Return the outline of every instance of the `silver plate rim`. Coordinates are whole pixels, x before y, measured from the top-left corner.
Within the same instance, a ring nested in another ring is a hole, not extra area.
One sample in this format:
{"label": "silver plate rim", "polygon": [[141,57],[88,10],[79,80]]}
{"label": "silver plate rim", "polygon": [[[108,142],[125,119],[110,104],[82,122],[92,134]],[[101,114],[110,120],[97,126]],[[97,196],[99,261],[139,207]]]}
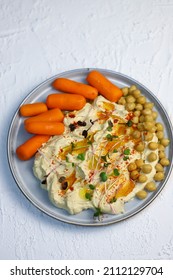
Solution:
{"label": "silver plate rim", "polygon": [[[12,131],[14,122],[16,117],[18,113],[18,108],[13,116],[8,130],[6,146],[7,146],[7,157],[11,173],[16,183],[20,190],[23,194],[28,200],[30,202],[38,209],[43,213],[55,219],[64,223],[80,226],[92,227],[93,226],[106,226],[121,222],[130,218],[141,212],[143,210],[154,201],[156,197],[160,194],[167,182],[171,174],[173,167],[173,159],[170,164],[168,173],[158,192],[145,204],[135,211],[128,214],[124,217],[120,217],[120,218],[114,221],[108,221],[105,223],[100,222],[87,224],[89,223],[69,221],[68,219],[62,219],[58,217],[54,214],[49,212],[37,203],[31,199],[27,193],[23,190],[13,169],[10,151],[10,138]],[[99,68],[95,68],[79,68],[62,72],[50,77],[35,87],[33,89],[30,93],[26,95],[26,96],[19,105],[20,106],[25,103],[26,100],[36,91],[41,87],[48,83],[56,78],[61,77],[65,75],[69,75],[73,73],[82,72],[89,72],[93,70],[97,70],[101,72],[104,72],[112,74],[128,80],[134,84],[136,84],[147,91],[157,102],[162,109],[166,117],[166,120],[169,126],[170,131],[171,135],[171,143],[173,140],[173,126],[171,122],[170,118],[167,112],[162,104],[159,100],[148,88],[138,81],[133,78],[129,76],[116,71],[107,69]]]}

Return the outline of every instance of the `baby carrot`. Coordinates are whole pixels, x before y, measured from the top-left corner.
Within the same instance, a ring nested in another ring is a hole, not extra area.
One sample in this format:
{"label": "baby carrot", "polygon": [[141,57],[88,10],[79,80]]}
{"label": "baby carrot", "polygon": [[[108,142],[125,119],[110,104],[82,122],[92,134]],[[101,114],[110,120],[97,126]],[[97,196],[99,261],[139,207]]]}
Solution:
{"label": "baby carrot", "polygon": [[95,70],[89,73],[86,79],[87,79],[88,83],[97,88],[98,92],[100,93],[106,98],[111,101],[116,102],[119,100],[122,95],[122,93],[121,89],[112,83],[103,75],[99,72]]}
{"label": "baby carrot", "polygon": [[65,128],[63,123],[52,122],[44,121],[38,121],[36,122],[30,122],[25,125],[25,128],[27,132],[35,134],[53,135],[58,135],[63,133]]}
{"label": "baby carrot", "polygon": [[24,123],[25,125],[30,122],[44,121],[48,121],[52,122],[53,121],[62,122],[64,118],[64,116],[62,112],[59,108],[54,108],[56,109],[52,109],[38,115],[33,117],[31,117],[25,120]]}
{"label": "baby carrot", "polygon": [[78,94],[84,96],[85,98],[93,100],[94,99],[97,97],[98,93],[97,89],[89,85],[88,85],[74,81],[73,81],[69,79],[63,78],[59,78],[55,80],[52,85],[53,85],[54,88],[63,92],[71,93],[74,94]]}
{"label": "baby carrot", "polygon": [[77,94],[69,94],[64,93],[60,94],[52,94],[48,95],[46,102],[48,108],[58,108],[62,110],[78,110],[82,109],[85,105],[86,104],[86,100],[85,97],[82,96]]}
{"label": "baby carrot", "polygon": [[36,135],[32,137],[25,142],[16,149],[16,153],[19,159],[22,160],[28,160],[33,156],[34,156],[37,151],[42,145],[44,143],[48,141],[50,137],[51,136],[45,135]]}
{"label": "baby carrot", "polygon": [[48,110],[46,104],[41,102],[37,102],[39,103],[27,104],[25,104],[21,106],[19,110],[20,110],[20,114],[25,117],[28,117],[37,115],[44,112]]}

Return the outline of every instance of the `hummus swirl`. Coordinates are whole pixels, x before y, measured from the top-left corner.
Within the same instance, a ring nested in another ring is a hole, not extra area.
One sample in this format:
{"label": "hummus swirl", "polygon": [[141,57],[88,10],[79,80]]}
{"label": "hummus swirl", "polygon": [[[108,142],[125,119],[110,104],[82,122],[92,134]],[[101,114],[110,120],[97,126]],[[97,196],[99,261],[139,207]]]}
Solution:
{"label": "hummus swirl", "polygon": [[[147,176],[147,182],[143,183],[135,182],[130,178],[127,166],[136,160],[142,158],[147,165],[147,155],[151,152],[146,146],[145,151],[141,153],[135,150],[135,146],[142,139],[133,139],[132,134],[136,127],[129,126],[130,112],[126,111],[124,106],[109,101],[102,96],[98,96],[91,105],[88,102],[82,110],[67,113],[64,120],[65,128],[64,134],[60,136],[54,136],[40,148],[36,155],[33,168],[34,174],[41,182],[42,187],[47,190],[51,202],[57,207],[65,209],[71,214],[76,214],[86,209],[99,209],[100,213],[118,214],[124,212],[124,204],[135,197],[136,193],[144,188],[145,184],[153,179],[156,172],[155,167],[157,160],[150,163],[152,170]],[[158,142],[155,132],[152,141]],[[154,152],[158,155],[158,149]]]}

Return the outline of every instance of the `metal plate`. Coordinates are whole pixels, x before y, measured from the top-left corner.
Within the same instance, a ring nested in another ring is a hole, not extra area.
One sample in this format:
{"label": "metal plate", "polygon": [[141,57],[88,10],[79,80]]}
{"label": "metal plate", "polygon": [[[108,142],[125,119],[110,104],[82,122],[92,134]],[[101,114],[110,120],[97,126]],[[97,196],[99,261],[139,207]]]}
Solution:
{"label": "metal plate", "polygon": [[[146,199],[141,201],[135,198],[129,202],[125,204],[125,214],[113,215],[104,214],[102,221],[94,220],[93,217],[93,211],[89,210],[83,211],[82,213],[75,215],[70,215],[64,210],[55,207],[49,200],[47,191],[40,188],[38,180],[33,176],[32,168],[34,159],[24,162],[19,160],[15,154],[16,148],[26,140],[31,137],[24,129],[23,122],[23,118],[20,117],[18,110],[16,112],[12,120],[11,125],[9,130],[7,147],[9,164],[14,178],[21,191],[35,206],[45,213],[58,220],[72,224],[90,226],[102,226],[118,222],[128,218],[139,212],[151,203],[159,194],[165,185],[171,173],[173,162],[173,149],[171,149],[173,142],[172,126],[169,118],[165,110],[160,102],[148,89],[138,82],[133,79],[122,74],[113,71],[101,69],[95,69],[102,73],[111,81],[120,87],[129,86],[133,84],[137,86],[142,92],[142,93],[147,99],[155,104],[155,109],[159,114],[158,120],[164,124],[165,130],[165,136],[170,139],[170,144],[167,149],[167,155],[170,161],[170,166],[167,167],[165,171],[165,180],[159,183],[156,192],[150,193]],[[94,68],[88,68],[86,69],[80,69],[68,71],[57,75],[47,80],[33,90],[24,100],[20,105],[27,103],[40,102],[40,101],[44,102],[48,94],[55,92],[51,85],[53,80],[58,77],[63,77],[85,83],[87,74]]]}

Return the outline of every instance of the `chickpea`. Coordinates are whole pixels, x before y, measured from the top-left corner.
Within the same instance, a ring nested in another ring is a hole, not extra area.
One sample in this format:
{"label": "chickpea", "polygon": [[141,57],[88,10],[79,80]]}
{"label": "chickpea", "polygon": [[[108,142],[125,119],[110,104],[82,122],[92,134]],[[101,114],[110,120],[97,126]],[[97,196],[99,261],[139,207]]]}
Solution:
{"label": "chickpea", "polygon": [[143,110],[142,113],[144,116],[149,115],[151,115],[152,111],[149,109],[147,108]]}
{"label": "chickpea", "polygon": [[149,164],[143,164],[141,168],[142,172],[148,174],[152,171],[152,166]]}
{"label": "chickpea", "polygon": [[131,133],[131,127],[127,127],[125,131],[126,133],[126,135],[130,135]]}
{"label": "chickpea", "polygon": [[160,163],[157,163],[155,167],[156,171],[158,171],[163,172],[164,168],[163,167]]}
{"label": "chickpea", "polygon": [[151,141],[153,138],[153,134],[150,132],[146,132],[144,135],[144,140],[147,141]]}
{"label": "chickpea", "polygon": [[132,85],[131,87],[130,85],[129,91],[130,93],[137,89],[138,88],[134,85]]}
{"label": "chickpea", "polygon": [[166,157],[164,157],[160,160],[160,164],[163,166],[167,166],[171,163],[170,162]]}
{"label": "chickpea", "polygon": [[133,138],[137,139],[141,137],[141,133],[137,130],[135,130],[132,134]]}
{"label": "chickpea", "polygon": [[131,163],[128,165],[128,171],[131,171],[129,172],[136,170],[137,168],[137,164],[136,166],[135,162]]}
{"label": "chickpea", "polygon": [[126,102],[129,103],[134,103],[135,102],[135,98],[131,95],[128,95],[126,98]]}
{"label": "chickpea", "polygon": [[139,117],[141,114],[141,112],[137,110],[135,111],[134,112],[134,116],[135,116]]}
{"label": "chickpea", "polygon": [[142,190],[136,193],[136,197],[141,200],[145,199],[147,196],[147,192],[144,190]]}
{"label": "chickpea", "polygon": [[152,162],[157,160],[157,157],[156,153],[152,152],[148,155],[147,160],[150,162]]}
{"label": "chickpea", "polygon": [[150,132],[154,133],[156,130],[156,128],[153,124],[153,126],[150,131]]}
{"label": "chickpea", "polygon": [[[157,131],[156,134],[157,138],[160,140],[164,138],[164,134],[163,131]],[[157,127],[156,128],[157,130]]]}
{"label": "chickpea", "polygon": [[137,159],[138,160],[135,160],[136,165],[138,168],[142,168],[141,167],[143,164],[143,160],[141,159]]}
{"label": "chickpea", "polygon": [[139,142],[135,147],[136,151],[141,152],[143,152],[145,147],[144,143],[143,142]]}
{"label": "chickpea", "polygon": [[164,129],[163,125],[162,124],[158,122],[159,123],[156,123],[157,132],[158,131],[163,131]]}
{"label": "chickpea", "polygon": [[165,149],[165,147],[163,145],[159,144],[158,143],[158,147],[159,151],[164,151]]}
{"label": "chickpea", "polygon": [[161,139],[160,143],[165,147],[169,145],[170,141],[168,138],[164,138],[162,139]]}
{"label": "chickpea", "polygon": [[148,131],[150,131],[152,129],[153,125],[153,123],[151,122],[144,122],[144,128]]}
{"label": "chickpea", "polygon": [[144,174],[140,174],[138,178],[138,182],[141,183],[145,183],[147,180],[147,176]]}
{"label": "chickpea", "polygon": [[153,122],[153,117],[150,115],[145,115],[144,119],[146,123],[147,122]]}
{"label": "chickpea", "polygon": [[152,192],[156,190],[156,186],[155,182],[149,182],[144,186],[146,187],[144,187],[147,191]]}
{"label": "chickpea", "polygon": [[154,176],[154,180],[157,181],[162,181],[164,178],[164,173],[162,172],[156,172],[156,174]]}
{"label": "chickpea", "polygon": [[147,108],[148,109],[152,109],[154,106],[154,104],[150,102],[146,102],[144,105],[145,110]]}
{"label": "chickpea", "polygon": [[139,121],[141,122],[144,122],[145,117],[142,115],[139,117]]}
{"label": "chickpea", "polygon": [[156,120],[158,116],[158,113],[154,111],[153,110],[152,115],[153,119]]}
{"label": "chickpea", "polygon": [[142,105],[145,104],[146,100],[145,96],[139,96],[137,99],[137,103],[142,104]]}
{"label": "chickpea", "polygon": [[144,129],[144,127],[143,123],[139,123],[138,122],[137,127],[139,131],[143,131]]}
{"label": "chickpea", "polygon": [[126,109],[126,110],[130,111],[134,110],[135,106],[135,103],[126,103],[125,107]]}
{"label": "chickpea", "polygon": [[137,89],[132,92],[132,93],[135,98],[138,98],[141,94],[140,90]]}
{"label": "chickpea", "polygon": [[118,104],[123,105],[127,104],[126,103],[126,101],[124,97],[122,97],[118,100]]}
{"label": "chickpea", "polygon": [[139,172],[136,170],[132,171],[130,174],[130,178],[133,180],[137,180],[137,179],[139,176]]}
{"label": "chickpea", "polygon": [[148,148],[151,150],[156,150],[158,147],[158,143],[154,142],[150,142],[148,145]]}
{"label": "chickpea", "polygon": [[166,156],[165,152],[163,151],[159,151],[159,159],[165,158]]}
{"label": "chickpea", "polygon": [[135,109],[141,111],[143,110],[143,108],[142,104],[137,103]]}
{"label": "chickpea", "polygon": [[122,88],[123,95],[126,96],[127,95],[129,91],[128,87],[123,87],[125,88]]}
{"label": "chickpea", "polygon": [[136,116],[135,116],[130,120],[135,124],[137,124],[139,122],[139,118]]}

